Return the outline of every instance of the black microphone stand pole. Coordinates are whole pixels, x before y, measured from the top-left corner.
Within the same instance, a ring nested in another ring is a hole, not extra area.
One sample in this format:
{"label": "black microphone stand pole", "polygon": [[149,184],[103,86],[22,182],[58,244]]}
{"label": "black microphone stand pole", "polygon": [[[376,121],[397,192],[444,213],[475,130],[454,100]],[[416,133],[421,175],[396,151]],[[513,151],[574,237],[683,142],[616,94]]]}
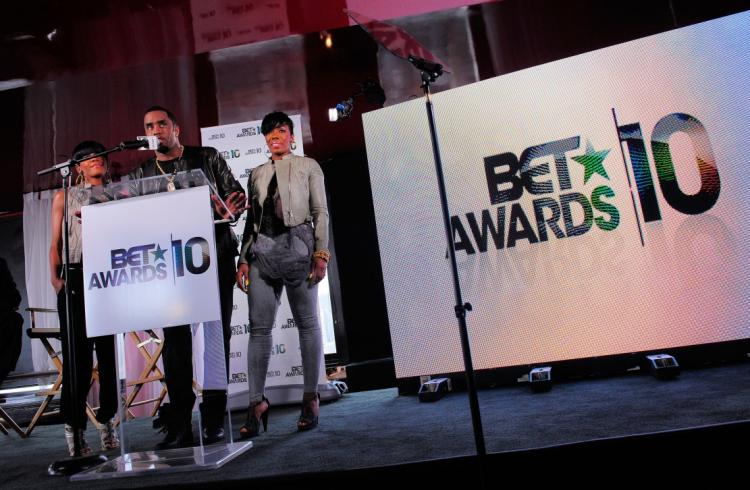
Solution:
{"label": "black microphone stand pole", "polygon": [[[79,388],[75,374],[76,358],[76,344],[77,334],[74,328],[75,315],[71,307],[71,302],[68,232],[69,234],[69,220],[68,197],[71,184],[71,167],[79,164],[83,160],[71,159],[38,172],[39,176],[58,171],[62,178],[62,186],[64,202],[63,213],[63,226],[62,235],[64,292],[65,298],[67,347],[64,353],[63,365],[67,367],[67,372],[71,375],[66,377],[65,382],[70,383],[71,409],[76,414],[80,413],[86,409],[81,406],[78,395]],[[100,464],[107,461],[106,456],[93,454],[88,456],[81,456],[82,445],[81,434],[78,427],[74,427],[74,456],[55,461],[48,467],[48,475],[71,475]],[[122,144],[111,149],[86,157],[85,160],[102,156],[124,149]]]}
{"label": "black microphone stand pole", "polygon": [[408,61],[420,70],[422,82],[420,87],[423,89],[435,165],[443,218],[447,241],[456,303],[454,309],[458,322],[472,422],[476,449],[478,457],[482,483],[485,484],[485,471],[486,449],[482,425],[472,358],[465,313],[472,310],[471,304],[463,301],[455,252],[446,187],[430,91],[430,86],[443,72],[442,65],[409,55]]}

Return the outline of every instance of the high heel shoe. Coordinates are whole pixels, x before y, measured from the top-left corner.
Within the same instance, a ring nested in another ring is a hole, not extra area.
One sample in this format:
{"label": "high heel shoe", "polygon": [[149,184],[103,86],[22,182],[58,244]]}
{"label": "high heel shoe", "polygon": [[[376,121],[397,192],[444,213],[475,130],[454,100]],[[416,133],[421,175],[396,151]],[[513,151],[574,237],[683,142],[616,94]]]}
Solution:
{"label": "high heel shoe", "polygon": [[[264,395],[261,401],[248,407],[248,409],[245,424],[240,429],[239,433],[241,439],[246,439],[254,437],[258,435],[260,430],[260,424],[262,421],[264,433],[267,431],[268,419],[270,408],[270,402]],[[256,415],[256,408],[263,403],[267,404],[266,407],[260,415]]]}
{"label": "high heel shoe", "polygon": [[300,416],[297,423],[297,427],[299,431],[305,431],[317,427],[319,419],[319,410],[320,398],[319,393],[315,393],[315,396],[309,400],[303,400],[303,402]]}

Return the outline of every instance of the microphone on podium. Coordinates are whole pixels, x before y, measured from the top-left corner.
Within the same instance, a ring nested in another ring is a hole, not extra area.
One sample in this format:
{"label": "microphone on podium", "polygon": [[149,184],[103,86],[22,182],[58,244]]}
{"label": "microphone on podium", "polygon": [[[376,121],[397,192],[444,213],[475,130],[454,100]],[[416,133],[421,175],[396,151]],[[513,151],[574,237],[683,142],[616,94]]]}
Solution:
{"label": "microphone on podium", "polygon": [[121,142],[119,146],[120,150],[130,150],[134,149],[145,150],[156,150],[159,146],[159,141],[158,137],[154,136],[138,136],[136,140],[126,141]]}

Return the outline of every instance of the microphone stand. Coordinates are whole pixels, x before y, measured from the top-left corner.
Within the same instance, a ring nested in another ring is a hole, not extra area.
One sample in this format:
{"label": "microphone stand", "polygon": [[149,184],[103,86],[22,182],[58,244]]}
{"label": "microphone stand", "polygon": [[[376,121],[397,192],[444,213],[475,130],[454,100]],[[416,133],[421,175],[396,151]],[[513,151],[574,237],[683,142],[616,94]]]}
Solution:
{"label": "microphone stand", "polygon": [[408,61],[420,71],[422,82],[419,88],[423,89],[435,164],[442,212],[447,241],[452,274],[455,299],[456,303],[454,309],[458,322],[472,422],[475,442],[479,463],[481,480],[484,485],[485,477],[486,448],[483,432],[474,371],[465,313],[472,310],[471,304],[463,301],[458,269],[455,254],[455,247],[450,219],[450,214],[442,162],[435,122],[433,105],[431,99],[430,86],[443,72],[443,65],[409,55]]}
{"label": "microphone stand", "polygon": [[[70,167],[77,165],[83,160],[73,158],[48,168],[37,172],[39,176],[58,171],[62,178],[62,187],[64,200],[63,215],[63,270],[66,319],[67,347],[64,353],[64,365],[68,366],[67,371],[71,374],[65,382],[70,383],[71,403],[71,409],[77,414],[84,410],[79,400],[78,393],[79,388],[74,371],[76,365],[76,333],[74,327],[75,315],[71,308],[70,274],[69,245],[68,241],[69,223],[68,195],[71,184],[71,174]],[[73,430],[74,450],[74,456],[55,461],[48,468],[48,475],[71,475],[108,461],[106,456],[93,454],[88,456],[81,456],[82,445],[81,432],[75,426]],[[123,143],[113,148],[87,157],[85,160],[102,156],[125,149]]]}

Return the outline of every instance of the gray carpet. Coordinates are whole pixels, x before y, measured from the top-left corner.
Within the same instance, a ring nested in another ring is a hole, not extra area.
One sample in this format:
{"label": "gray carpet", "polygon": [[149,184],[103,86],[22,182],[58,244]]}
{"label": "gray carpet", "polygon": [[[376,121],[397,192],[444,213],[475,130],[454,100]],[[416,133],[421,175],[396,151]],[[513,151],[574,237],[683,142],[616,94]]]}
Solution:
{"label": "gray carpet", "polygon": [[[269,432],[254,439],[255,447],[218,470],[77,483],[45,475],[50,462],[65,455],[61,425],[38,427],[29,439],[0,435],[0,485],[3,489],[34,488],[54,483],[55,488],[128,488],[191,483],[206,483],[314,472],[325,472],[470,455],[475,453],[466,393],[453,393],[435,403],[420,403],[414,396],[402,397],[393,389],[348,394],[338,401],[323,405],[320,428],[307,433],[297,433],[295,425],[298,407],[273,407],[269,421]],[[664,382],[643,374],[556,384],[549,393],[533,394],[524,386],[484,390],[479,395],[488,452],[494,453],[717,424],[750,419],[750,362],[732,365],[684,371],[677,380]],[[128,423],[132,451],[150,449],[160,438],[150,427],[151,419]],[[233,418],[235,433],[244,418],[238,413]],[[96,440],[96,432],[91,428],[87,434],[90,441]]]}

